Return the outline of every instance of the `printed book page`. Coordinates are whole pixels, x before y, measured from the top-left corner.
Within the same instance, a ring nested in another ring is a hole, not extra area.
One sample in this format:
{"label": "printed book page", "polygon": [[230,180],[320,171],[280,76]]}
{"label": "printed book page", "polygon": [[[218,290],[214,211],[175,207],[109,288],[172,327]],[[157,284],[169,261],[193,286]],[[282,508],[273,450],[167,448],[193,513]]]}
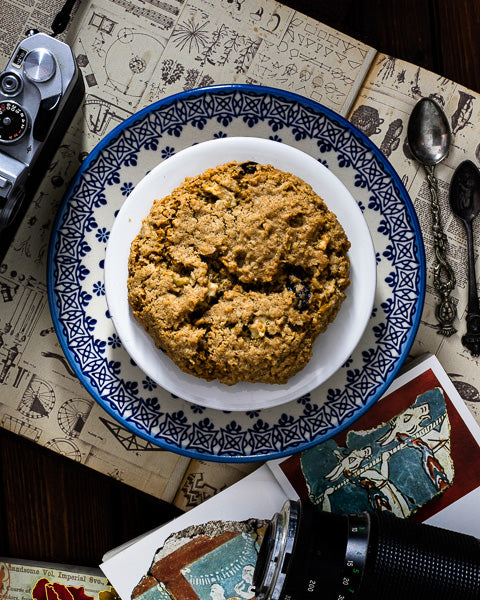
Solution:
{"label": "printed book page", "polygon": [[99,569],[22,560],[0,557],[0,599],[5,600],[45,600],[45,598],[62,598],[72,600],[119,600],[116,592]]}
{"label": "printed book page", "polygon": [[480,458],[480,428],[435,356],[429,355],[424,359],[413,361],[411,367],[398,377],[380,401],[354,423],[347,433],[343,432],[315,447],[285,459],[266,463],[289,498],[308,498],[321,509],[342,513],[369,510],[387,510],[402,518],[410,517],[416,520],[480,537],[480,522],[475,518],[480,500],[480,476],[475,466]]}
{"label": "printed book page", "polygon": [[[461,343],[461,337],[466,331],[467,296],[468,292],[466,235],[463,225],[452,213],[449,203],[449,185],[455,169],[463,160],[469,159],[478,166],[480,161],[480,144],[475,129],[480,121],[480,95],[440,76],[411,64],[383,54],[378,54],[348,117],[350,121],[374,142],[394,166],[413,201],[423,235],[427,264],[426,300],[419,330],[412,349],[414,357],[428,351],[437,356],[476,419],[480,423],[480,359],[472,357]],[[438,298],[433,286],[434,253],[429,191],[425,171],[411,156],[406,139],[408,119],[415,103],[423,96],[430,96],[442,106],[449,120],[453,143],[448,157],[434,169],[438,181],[441,218],[447,238],[447,257],[455,273],[456,283],[452,296],[457,308],[458,318],[454,324],[458,332],[448,339],[437,333],[435,311]],[[474,248],[480,248],[480,229],[476,227],[474,233]],[[476,254],[477,288],[479,283],[480,264],[479,253]]]}
{"label": "printed book page", "polygon": [[[164,451],[129,432],[100,408],[78,381],[66,359],[54,331],[47,300],[46,271],[48,244],[53,223],[67,186],[87,154],[114,127],[145,106],[161,98],[199,86],[223,83],[254,83],[282,88],[309,97],[346,116],[373,59],[375,50],[272,0],[221,1],[222,11],[218,11],[218,0],[169,0],[162,2],[135,0],[83,0],[75,4],[68,29],[59,39],[70,44],[85,82],[86,99],[68,131],[0,269],[0,425],[97,470],[187,510],[250,472],[247,467],[198,461],[187,471],[190,459]],[[50,33],[52,20],[63,4],[63,0],[48,2],[37,0],[21,5],[11,0],[0,2],[0,70],[5,65],[28,28]]]}

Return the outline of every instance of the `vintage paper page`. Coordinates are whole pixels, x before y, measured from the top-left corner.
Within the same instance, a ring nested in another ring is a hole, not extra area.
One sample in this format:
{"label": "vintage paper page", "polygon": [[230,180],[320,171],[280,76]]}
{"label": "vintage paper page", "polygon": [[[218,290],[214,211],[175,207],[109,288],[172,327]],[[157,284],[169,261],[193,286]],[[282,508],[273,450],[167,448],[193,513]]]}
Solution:
{"label": "vintage paper page", "polygon": [[[67,186],[84,158],[109,131],[135,112],[160,98],[199,86],[236,82],[269,85],[305,95],[345,115],[354,99],[375,54],[371,48],[271,0],[165,0],[84,0],[76,3],[68,29],[60,38],[70,44],[85,82],[86,92],[84,104],[68,131],[0,269],[0,425],[108,475],[168,501],[173,501],[185,510],[243,477],[250,470],[228,465],[196,461],[188,472],[189,459],[160,449],[129,432],[101,409],[77,380],[60,347],[52,323],[47,301],[46,270],[48,244],[53,223]],[[11,0],[0,2],[0,69],[5,65],[28,28],[50,33],[52,20],[63,4],[63,0],[45,2],[37,0],[21,5]]]}
{"label": "vintage paper page", "polygon": [[221,468],[223,465],[213,465],[207,461],[196,459],[192,459],[189,464],[187,470],[181,483],[178,487],[177,493],[173,502],[175,506],[182,510],[187,511],[220,492],[258,468],[258,463],[235,463],[229,464],[227,468]]}
{"label": "vintage paper page", "polygon": [[[420,327],[412,349],[414,357],[428,351],[435,354],[448,373],[470,410],[480,423],[480,359],[472,357],[461,343],[461,337],[466,330],[467,295],[468,291],[466,238],[463,226],[450,210],[448,195],[450,182],[455,169],[462,160],[471,159],[478,167],[480,160],[480,146],[478,136],[473,133],[480,120],[480,95],[458,85],[442,77],[413,65],[379,53],[348,118],[379,147],[395,168],[408,191],[416,209],[423,235],[427,264],[427,280],[426,299]],[[454,324],[458,332],[447,338],[437,334],[435,311],[438,299],[433,286],[433,271],[434,259],[429,190],[424,170],[413,158],[409,151],[406,139],[408,119],[414,105],[422,96],[430,96],[442,106],[448,117],[453,137],[453,146],[446,160],[436,167],[435,172],[438,182],[442,221],[448,239],[447,256],[455,273],[456,286],[451,295],[457,306],[458,318]],[[480,244],[480,231],[477,226],[474,235],[476,249]],[[477,253],[476,262],[478,284],[480,261]]]}
{"label": "vintage paper page", "polygon": [[45,598],[68,598],[72,600],[117,600],[118,596],[102,573],[99,569],[72,567],[64,565],[12,559],[0,557],[0,599],[5,600],[45,600]]}

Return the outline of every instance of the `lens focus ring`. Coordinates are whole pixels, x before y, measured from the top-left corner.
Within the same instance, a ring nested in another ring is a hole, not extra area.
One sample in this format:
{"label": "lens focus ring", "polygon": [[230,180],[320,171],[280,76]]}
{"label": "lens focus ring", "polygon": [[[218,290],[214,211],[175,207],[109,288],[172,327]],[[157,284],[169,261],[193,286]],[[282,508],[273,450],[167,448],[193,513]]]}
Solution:
{"label": "lens focus ring", "polygon": [[431,526],[427,527],[415,522],[392,517],[385,514],[371,514],[371,524],[369,554],[363,580],[361,599],[387,598],[393,600],[411,598],[421,598],[425,600],[480,600],[480,542],[475,538]]}

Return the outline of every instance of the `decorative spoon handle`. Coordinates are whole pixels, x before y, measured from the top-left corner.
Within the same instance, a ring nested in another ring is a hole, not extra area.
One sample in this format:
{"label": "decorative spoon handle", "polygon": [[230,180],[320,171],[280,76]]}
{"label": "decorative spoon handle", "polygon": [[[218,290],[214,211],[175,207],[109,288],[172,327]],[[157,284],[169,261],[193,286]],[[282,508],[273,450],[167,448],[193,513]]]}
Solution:
{"label": "decorative spoon handle", "polygon": [[466,320],[467,332],[462,338],[462,343],[471,353],[475,357],[480,355],[480,309],[479,300],[476,283],[476,277],[474,259],[474,246],[472,225],[470,221],[463,220],[466,231],[468,255],[468,304]]}
{"label": "decorative spoon handle", "polygon": [[454,272],[446,257],[447,238],[443,230],[441,222],[440,207],[438,199],[438,182],[434,174],[434,166],[425,165],[426,174],[431,198],[431,203],[432,225],[435,257],[437,262],[434,266],[433,277],[434,286],[440,298],[440,300],[436,308],[436,316],[439,323],[439,329],[438,333],[447,337],[451,336],[457,330],[452,326],[457,314],[455,305],[450,296],[450,294],[456,283]]}

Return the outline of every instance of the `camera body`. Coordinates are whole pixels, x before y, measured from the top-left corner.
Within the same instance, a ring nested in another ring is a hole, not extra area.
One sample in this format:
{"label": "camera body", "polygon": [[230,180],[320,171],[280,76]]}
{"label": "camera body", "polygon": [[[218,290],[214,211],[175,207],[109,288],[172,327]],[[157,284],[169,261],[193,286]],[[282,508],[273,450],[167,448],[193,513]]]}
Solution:
{"label": "camera body", "polygon": [[50,163],[57,148],[84,96],[84,83],[69,46],[49,35],[32,31],[15,49],[5,69],[0,75],[0,231],[4,238],[4,230],[16,221],[33,196]]}

